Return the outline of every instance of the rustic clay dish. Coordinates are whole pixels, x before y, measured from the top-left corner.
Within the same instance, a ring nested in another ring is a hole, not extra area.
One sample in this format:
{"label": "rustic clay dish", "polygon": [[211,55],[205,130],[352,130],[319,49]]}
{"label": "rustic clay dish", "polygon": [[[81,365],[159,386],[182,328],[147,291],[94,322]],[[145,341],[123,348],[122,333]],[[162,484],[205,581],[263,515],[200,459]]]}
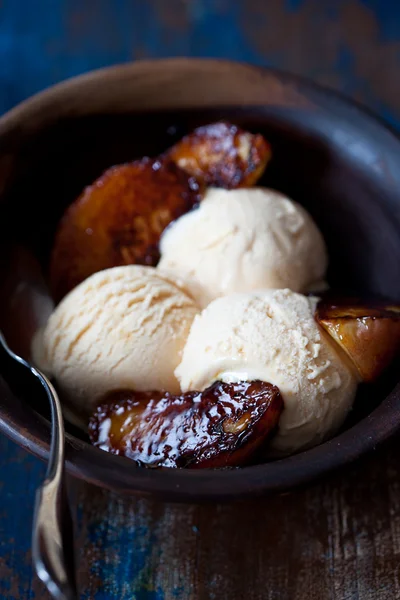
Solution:
{"label": "rustic clay dish", "polygon": [[[329,276],[330,285],[400,299],[400,140],[394,133],[360,107],[310,83],[282,73],[224,61],[175,59],[160,61],[146,61],[99,71],[60,84],[19,105],[0,119],[0,141],[1,310],[0,324],[13,349],[26,355],[30,334],[41,318],[37,291],[41,285],[39,264],[45,273],[54,229],[64,209],[84,187],[110,165],[164,150],[193,127],[222,117],[264,134],[273,145],[273,159],[262,182],[282,191],[306,206],[318,223],[327,241],[331,262]],[[351,416],[340,434],[318,447],[275,462],[227,471],[145,470],[128,460],[103,453],[72,433],[67,439],[67,466],[69,473],[120,492],[155,494],[162,498],[190,501],[229,498],[287,489],[349,462],[376,446],[400,428],[400,389],[398,371],[395,366],[376,386],[361,389]],[[32,393],[29,404],[14,396],[0,378],[0,430],[32,453],[46,459],[49,446],[49,421],[33,409],[42,410]],[[25,244],[25,253],[14,255],[14,244]]]}

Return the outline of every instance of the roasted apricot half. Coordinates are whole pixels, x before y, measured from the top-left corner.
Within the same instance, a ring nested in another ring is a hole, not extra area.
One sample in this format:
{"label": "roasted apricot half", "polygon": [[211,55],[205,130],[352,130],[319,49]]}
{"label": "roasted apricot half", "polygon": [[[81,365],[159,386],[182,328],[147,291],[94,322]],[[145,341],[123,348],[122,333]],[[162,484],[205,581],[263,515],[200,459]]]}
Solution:
{"label": "roasted apricot half", "polygon": [[50,278],[53,295],[57,301],[78,284],[93,273],[107,268],[128,264],[155,265],[159,259],[158,244],[160,236],[168,224],[195,206],[201,200],[201,189],[195,178],[190,176],[171,161],[146,159],[112,167],[91,185],[85,189],[80,197],[66,210],[56,233],[50,264]]}
{"label": "roasted apricot half", "polygon": [[218,122],[197,128],[181,140],[166,153],[177,165],[209,186],[221,187],[228,189],[253,186],[262,175],[271,156],[271,149],[269,145],[261,134],[253,134],[227,122]]}
{"label": "roasted apricot half", "polygon": [[317,307],[316,318],[318,322],[346,353],[358,370],[361,380],[368,382],[375,380],[392,361],[400,350],[400,306],[385,304],[378,304],[374,302],[363,304],[358,300],[353,304],[347,304],[343,301],[332,305],[328,302],[320,302]]}
{"label": "roasted apricot half", "polygon": [[283,407],[283,401],[278,388],[268,383],[258,381],[230,384],[217,381],[203,392],[188,392],[180,396],[174,396],[165,392],[135,392],[123,391],[112,394],[98,407],[89,424],[89,432],[92,443],[101,449],[133,459],[146,466],[186,467],[195,468],[215,468],[240,466],[248,462],[277,426]]}

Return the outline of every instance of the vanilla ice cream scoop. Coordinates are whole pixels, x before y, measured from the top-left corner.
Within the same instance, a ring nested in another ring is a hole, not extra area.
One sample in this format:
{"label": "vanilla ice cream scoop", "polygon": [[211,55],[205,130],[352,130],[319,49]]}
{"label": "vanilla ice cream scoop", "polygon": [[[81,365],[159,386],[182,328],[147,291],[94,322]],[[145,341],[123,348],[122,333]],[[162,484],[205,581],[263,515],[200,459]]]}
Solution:
{"label": "vanilla ice cream scoop", "polygon": [[279,388],[284,400],[284,410],[280,418],[278,430],[270,445],[271,452],[284,454],[315,445],[319,443],[339,428],[352,405],[357,387],[357,380],[346,357],[315,321],[314,316],[317,298],[303,296],[286,289],[233,294],[213,301],[194,320],[183,353],[182,361],[175,372],[183,390],[203,390],[215,381],[260,380],[274,384]]}
{"label": "vanilla ice cream scoop", "polygon": [[34,362],[55,378],[58,388],[65,397],[80,410],[88,413],[100,397],[109,392],[122,389],[145,390],[165,390],[175,393],[181,390],[174,374],[193,319],[198,310],[194,300],[175,284],[151,267],[133,266],[124,266],[101,271],[91,276],[69,293],[56,308],[44,328],[34,338],[32,353]]}
{"label": "vanilla ice cream scoop", "polygon": [[323,238],[311,217],[301,206],[274,190],[254,187],[231,190],[211,188],[198,208],[181,217],[166,230],[161,240],[161,259],[158,269],[185,278],[203,307],[215,298],[234,292],[245,292],[257,289],[289,288],[295,291],[306,292],[324,279],[327,266],[327,254]]}

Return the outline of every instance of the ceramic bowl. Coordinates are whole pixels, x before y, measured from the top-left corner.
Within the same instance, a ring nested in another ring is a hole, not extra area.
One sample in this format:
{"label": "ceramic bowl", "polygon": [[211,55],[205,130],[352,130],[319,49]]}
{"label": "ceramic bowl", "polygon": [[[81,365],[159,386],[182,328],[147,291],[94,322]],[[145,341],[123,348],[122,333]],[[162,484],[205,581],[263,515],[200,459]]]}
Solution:
{"label": "ceramic bowl", "polygon": [[[400,299],[400,139],[378,119],[359,106],[327,90],[288,74],[231,62],[193,59],[171,59],[139,62],[93,72],[50,88],[11,110],[0,119],[1,326],[13,349],[27,355],[31,334],[42,317],[46,302],[44,279],[55,226],[66,206],[109,165],[161,152],[194,126],[224,118],[264,134],[273,146],[273,159],[261,183],[282,191],[305,206],[315,218],[326,239],[330,256],[329,281],[332,287]],[[68,471],[78,477],[123,493],[153,494],[165,499],[190,501],[219,500],[284,490],[308,481],[352,461],[392,435],[400,426],[400,392],[398,369],[393,367],[375,386],[361,388],[354,408],[343,429],[332,439],[312,449],[274,462],[230,470],[178,470],[138,468],[132,461],[99,451],[73,430],[68,434],[66,453]],[[0,377],[0,430],[25,448],[45,460],[48,454],[50,428],[46,411],[32,394],[29,402],[12,393]]]}

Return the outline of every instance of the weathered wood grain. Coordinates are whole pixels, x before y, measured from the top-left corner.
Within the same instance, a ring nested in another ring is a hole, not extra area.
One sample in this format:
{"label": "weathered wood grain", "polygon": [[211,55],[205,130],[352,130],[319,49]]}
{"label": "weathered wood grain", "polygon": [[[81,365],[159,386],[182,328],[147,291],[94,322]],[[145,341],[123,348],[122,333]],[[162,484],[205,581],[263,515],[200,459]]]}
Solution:
{"label": "weathered wood grain", "polygon": [[[395,441],[360,463],[317,484],[292,493],[239,504],[205,505],[164,504],[141,498],[132,500],[74,481],[72,485],[76,518],[76,543],[79,583],[83,598],[107,599],[196,600],[227,598],[258,600],[389,600],[400,597],[399,567],[400,549],[400,483],[399,442]],[[0,438],[0,469],[16,472],[2,483],[0,586],[0,598],[36,598],[42,600],[48,597],[37,581],[31,582],[29,536],[34,487],[43,469],[39,463]],[[11,511],[9,502],[4,514],[4,496],[16,503]]]}
{"label": "weathered wood grain", "polygon": [[[345,472],[292,494],[234,505],[196,506],[159,504],[146,499],[127,500],[77,482],[73,482],[79,581],[83,598],[99,600],[209,600],[390,600],[400,597],[399,567],[400,551],[400,442],[396,441]],[[400,3],[371,0],[245,0],[140,0],[136,2],[104,0],[98,2],[5,0],[0,5],[0,113],[34,92],[64,78],[97,67],[142,57],[178,55],[227,57],[275,66],[306,75],[351,95],[371,106],[393,124],[399,126]],[[0,598],[48,600],[40,583],[31,575],[30,536],[34,490],[44,474],[44,466],[6,440],[0,437]]]}
{"label": "weathered wood grain", "polygon": [[398,76],[400,40],[400,3],[394,1],[362,0],[221,0],[102,0],[87,2],[76,0],[59,0],[53,3],[46,0],[3,0],[0,6],[0,76],[1,83],[0,113],[37,91],[67,77],[110,64],[146,57],[173,56],[204,56],[225,57],[273,66],[312,77],[318,81],[347,93],[376,109],[392,123],[398,123],[400,82]]}
{"label": "weathered wood grain", "polygon": [[160,504],[143,499],[129,500],[86,486],[78,486],[78,544],[81,548],[80,586],[86,597],[129,599],[136,593],[138,598],[187,599],[230,598],[256,600],[345,600],[389,600],[399,597],[400,487],[399,442],[395,442],[357,465],[318,484],[289,494],[238,504],[193,506]]}

